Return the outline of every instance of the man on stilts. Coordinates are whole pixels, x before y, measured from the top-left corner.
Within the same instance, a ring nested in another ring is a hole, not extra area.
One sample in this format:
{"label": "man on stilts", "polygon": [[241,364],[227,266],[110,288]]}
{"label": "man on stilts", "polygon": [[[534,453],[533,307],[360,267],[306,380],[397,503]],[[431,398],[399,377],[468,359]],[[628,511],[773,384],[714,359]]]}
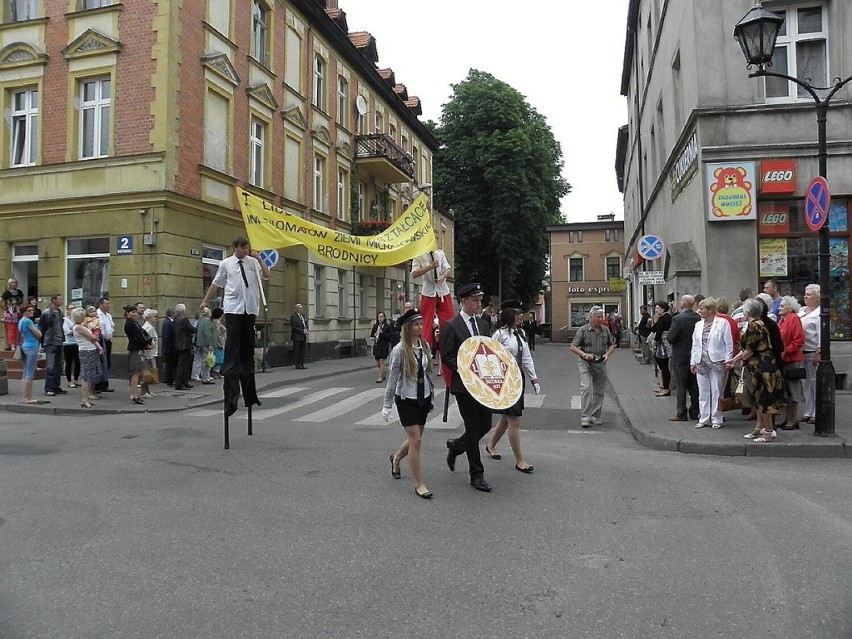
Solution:
{"label": "man on stilts", "polygon": [[248,238],[238,235],[232,242],[234,253],[220,263],[218,270],[200,305],[204,309],[218,290],[224,289],[223,307],[227,332],[222,373],[224,377],[224,414],[226,418],[236,412],[241,388],[245,406],[260,405],[256,390],[254,372],[255,320],[259,310],[261,279],[268,280],[270,276],[268,267],[257,258],[257,252],[250,250]]}

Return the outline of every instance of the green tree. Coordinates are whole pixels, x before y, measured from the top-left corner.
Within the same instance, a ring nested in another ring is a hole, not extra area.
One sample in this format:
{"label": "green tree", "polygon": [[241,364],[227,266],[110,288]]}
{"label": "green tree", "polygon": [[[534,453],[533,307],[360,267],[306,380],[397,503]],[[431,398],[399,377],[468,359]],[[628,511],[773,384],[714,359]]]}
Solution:
{"label": "green tree", "polygon": [[536,301],[546,269],[549,246],[545,226],[561,222],[559,207],[561,199],[571,188],[561,175],[563,164],[562,152],[543,116],[530,106],[518,91],[487,73],[471,70],[464,81],[455,85],[452,99],[444,106],[440,125],[427,123],[442,146],[434,159],[435,205],[445,210],[453,209],[455,217],[455,274],[457,282],[480,281],[487,294],[497,294],[501,270],[503,298],[511,294],[527,304]]}

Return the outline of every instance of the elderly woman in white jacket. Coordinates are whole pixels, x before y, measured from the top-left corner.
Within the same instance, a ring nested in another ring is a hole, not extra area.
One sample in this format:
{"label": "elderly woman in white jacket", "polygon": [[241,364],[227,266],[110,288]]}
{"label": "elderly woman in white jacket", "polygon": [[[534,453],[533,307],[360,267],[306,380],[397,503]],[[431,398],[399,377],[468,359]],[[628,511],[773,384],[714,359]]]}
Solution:
{"label": "elderly woman in white jacket", "polygon": [[699,420],[695,427],[700,428],[710,425],[715,429],[721,428],[723,424],[723,414],[718,408],[718,402],[722,398],[726,376],[725,362],[733,356],[733,341],[729,323],[723,318],[716,316],[717,305],[715,298],[706,298],[698,304],[698,312],[702,319],[696,323],[693,334],[690,364],[691,371],[697,375],[699,390]]}

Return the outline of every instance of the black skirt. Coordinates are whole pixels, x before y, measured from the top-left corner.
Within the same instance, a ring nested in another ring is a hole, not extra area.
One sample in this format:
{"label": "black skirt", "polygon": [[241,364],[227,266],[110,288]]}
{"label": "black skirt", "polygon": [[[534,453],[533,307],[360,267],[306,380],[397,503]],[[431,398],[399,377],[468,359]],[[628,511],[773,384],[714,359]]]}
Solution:
{"label": "black skirt", "polygon": [[429,413],[433,407],[432,400],[434,396],[430,395],[423,406],[418,405],[417,400],[408,398],[405,399],[395,396],[395,401],[400,420],[403,427],[418,425],[425,425]]}
{"label": "black skirt", "polygon": [[522,392],[517,402],[511,407],[504,409],[494,410],[492,413],[518,417],[522,416],[524,405],[524,394],[523,390],[525,387],[525,374],[522,369],[521,373],[522,375]]}

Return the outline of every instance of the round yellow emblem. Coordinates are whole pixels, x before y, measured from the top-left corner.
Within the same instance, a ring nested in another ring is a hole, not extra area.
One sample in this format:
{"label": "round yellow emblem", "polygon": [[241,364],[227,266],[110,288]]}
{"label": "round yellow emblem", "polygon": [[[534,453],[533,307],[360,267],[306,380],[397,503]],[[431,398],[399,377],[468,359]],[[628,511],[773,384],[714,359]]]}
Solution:
{"label": "round yellow emblem", "polygon": [[517,402],[523,392],[523,380],[518,364],[510,351],[493,338],[482,336],[473,336],[462,342],[457,355],[457,369],[465,388],[481,404],[493,409],[502,409],[509,408]]}

